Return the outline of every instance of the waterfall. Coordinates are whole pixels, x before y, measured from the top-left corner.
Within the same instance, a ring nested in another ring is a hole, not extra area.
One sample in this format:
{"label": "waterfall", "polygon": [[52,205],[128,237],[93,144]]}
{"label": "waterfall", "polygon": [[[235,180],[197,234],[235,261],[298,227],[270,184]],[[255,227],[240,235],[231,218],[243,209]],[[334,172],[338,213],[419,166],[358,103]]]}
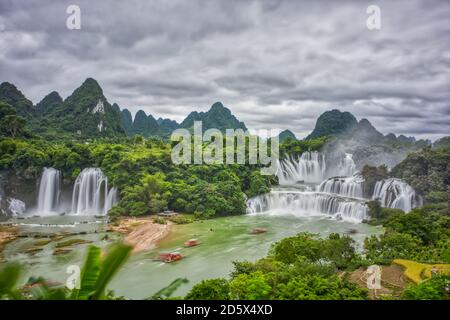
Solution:
{"label": "waterfall", "polygon": [[406,212],[410,211],[414,208],[422,205],[422,200],[420,196],[416,194],[415,190],[408,184],[400,179],[395,178],[391,178],[376,182],[372,199],[379,199],[382,206],[387,207],[400,209]]}
{"label": "waterfall", "polygon": [[352,176],[356,171],[356,167],[352,154],[346,153],[345,152],[345,156],[341,158],[341,160],[338,166],[338,171],[336,175],[339,176]]}
{"label": "waterfall", "polygon": [[299,217],[312,215],[323,214],[331,215],[344,220],[355,222],[360,222],[367,217],[367,207],[363,201],[358,201],[350,200],[331,194],[323,194],[315,192],[308,192],[288,190],[287,191],[277,190],[273,190],[269,193],[252,198],[247,201],[247,213],[254,214],[260,213],[279,214],[292,214]]}
{"label": "waterfall", "polygon": [[108,210],[114,205],[117,200],[117,190],[114,188],[108,191],[108,180],[100,168],[85,168],[78,176],[75,182],[72,197],[72,213],[81,215],[92,214],[107,214]]}
{"label": "waterfall", "polygon": [[345,197],[354,198],[363,198],[363,192],[364,178],[360,174],[356,174],[350,177],[338,177],[330,178],[324,181],[318,186],[317,191],[324,193],[331,193],[340,195]]}
{"label": "waterfall", "polygon": [[59,170],[52,168],[44,168],[40,181],[38,195],[38,212],[46,214],[54,212],[58,208],[60,195],[61,191],[61,175]]}
{"label": "waterfall", "polygon": [[112,188],[111,188],[107,195],[105,203],[104,214],[106,215],[111,208],[118,202],[118,190],[114,187]]}
{"label": "waterfall", "polygon": [[360,222],[368,217],[368,209],[363,198],[363,190],[364,178],[356,171],[356,167],[351,154],[344,153],[330,154],[327,160],[324,154],[317,152],[306,152],[296,159],[290,156],[279,162],[277,174],[280,185],[285,187],[247,200],[247,213],[252,214],[262,213],[273,214],[292,214],[298,216],[325,214],[340,219],[353,222]]}
{"label": "waterfall", "polygon": [[18,199],[13,198],[9,198],[7,199],[9,212],[13,215],[11,216],[21,216],[26,210],[26,206],[24,202]]}
{"label": "waterfall", "polygon": [[277,176],[278,176],[280,185],[292,185],[298,183],[320,183],[324,178],[326,167],[324,155],[317,152],[304,152],[297,160],[289,156],[285,159],[280,161],[278,167]]}

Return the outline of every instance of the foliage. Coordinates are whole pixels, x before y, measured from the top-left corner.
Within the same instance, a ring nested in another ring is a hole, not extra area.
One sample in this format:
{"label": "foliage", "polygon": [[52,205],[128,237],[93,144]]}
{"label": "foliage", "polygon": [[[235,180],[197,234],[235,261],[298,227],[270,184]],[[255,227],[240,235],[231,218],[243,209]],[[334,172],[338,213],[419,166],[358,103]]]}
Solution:
{"label": "foliage", "polygon": [[364,178],[364,190],[365,196],[370,198],[374,191],[374,189],[376,182],[385,179],[389,177],[388,168],[384,165],[382,165],[377,167],[366,165],[362,168],[361,174]]}
{"label": "foliage", "polygon": [[271,256],[276,260],[284,263],[291,264],[299,260],[326,265],[330,265],[338,269],[354,268],[358,266],[360,261],[354,247],[354,240],[347,236],[341,236],[338,234],[332,234],[326,239],[317,238],[317,236],[309,233],[301,233],[295,236],[283,239],[274,245],[270,252]]}
{"label": "foliage", "polygon": [[117,244],[112,247],[107,255],[103,259],[101,256],[101,252],[98,247],[92,246],[89,248],[86,260],[83,268],[81,272],[80,289],[76,289],[72,290],[71,299],[78,300],[94,300],[103,299],[105,296],[105,290],[107,285],[115,274],[120,268],[130,255],[132,247],[122,244]]}
{"label": "foliage", "polygon": [[407,259],[420,261],[437,263],[448,262],[450,250],[450,221],[449,217],[434,211],[434,209],[427,206],[421,208],[412,210],[409,214],[399,213],[394,213],[387,218],[384,223],[386,230],[383,235],[366,238],[364,246],[367,258],[374,263],[381,263],[388,264],[394,259]]}
{"label": "foliage", "polygon": [[204,280],[198,284],[194,286],[186,296],[185,299],[192,300],[226,300],[230,299],[230,286],[228,280],[221,278],[216,279]]}
{"label": "foliage", "polygon": [[300,140],[288,139],[284,141],[284,142],[280,144],[280,158],[284,158],[288,155],[296,156],[300,156],[303,152],[310,151],[317,151],[321,149],[325,145],[328,140],[327,136],[306,140]]}
{"label": "foliage", "polygon": [[436,275],[428,280],[424,281],[417,285],[412,284],[407,287],[404,292],[403,297],[404,299],[417,300],[450,300],[450,275],[441,275]]}
{"label": "foliage", "polygon": [[342,112],[334,108],[333,110],[322,113],[317,120],[314,130],[308,135],[306,139],[313,139],[326,136],[334,135],[338,135],[346,132],[353,128],[357,125],[357,120],[351,113],[347,112]]}
{"label": "foliage", "polygon": [[178,288],[180,286],[183,284],[188,283],[188,280],[184,278],[177,278],[165,288],[163,288],[154,294],[151,299],[156,300],[167,298],[169,298]]}
{"label": "foliage", "polygon": [[[392,169],[392,175],[396,177],[404,180],[413,187],[416,191],[425,196],[425,200],[433,200],[437,192],[441,192],[441,200],[448,201],[449,188],[450,182],[450,148],[440,148],[436,149],[426,148],[418,152],[410,153],[405,160],[404,160]],[[433,192],[429,199],[428,193]],[[447,194],[447,197],[443,196],[443,193]]]}
{"label": "foliage", "polygon": [[231,299],[242,300],[261,300],[270,299],[272,287],[267,283],[267,277],[261,271],[257,271],[249,274],[241,274],[234,278],[230,283],[230,295]]}
{"label": "foliage", "polygon": [[227,297],[227,283],[229,287],[229,299],[247,299],[251,300],[270,299],[367,299],[367,291],[350,282],[345,278],[338,277],[336,273],[339,268],[353,268],[357,266],[360,259],[354,248],[354,244],[348,237],[332,234],[328,239],[319,239],[314,234],[302,233],[296,236],[287,238],[280,241],[273,246],[268,256],[253,263],[248,261],[234,262],[234,269],[230,280],[216,279],[205,281],[191,290],[185,298],[206,297],[210,291],[216,292],[220,283],[221,292]]}

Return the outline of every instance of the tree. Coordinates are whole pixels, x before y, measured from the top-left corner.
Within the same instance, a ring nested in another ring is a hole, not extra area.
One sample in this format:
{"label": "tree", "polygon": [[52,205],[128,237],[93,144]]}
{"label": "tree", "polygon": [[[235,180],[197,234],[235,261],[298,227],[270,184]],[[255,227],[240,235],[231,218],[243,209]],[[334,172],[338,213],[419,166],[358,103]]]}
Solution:
{"label": "tree", "polygon": [[198,284],[194,286],[186,296],[185,299],[192,300],[230,300],[230,289],[229,282],[225,279],[219,278],[217,279],[204,280]]}
{"label": "tree", "polygon": [[231,299],[244,300],[259,300],[270,299],[272,287],[266,282],[266,276],[260,271],[249,274],[242,274],[233,279],[230,284]]}
{"label": "tree", "polygon": [[5,115],[0,121],[0,132],[12,137],[17,137],[21,135],[24,131],[25,126],[26,122],[25,119],[19,116],[13,115]]}

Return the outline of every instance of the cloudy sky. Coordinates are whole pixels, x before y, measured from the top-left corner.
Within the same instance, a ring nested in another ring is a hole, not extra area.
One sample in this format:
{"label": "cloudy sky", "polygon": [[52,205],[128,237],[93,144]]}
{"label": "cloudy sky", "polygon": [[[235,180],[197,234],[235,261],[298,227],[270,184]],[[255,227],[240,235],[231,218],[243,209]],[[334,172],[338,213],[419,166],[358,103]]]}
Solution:
{"label": "cloudy sky", "polygon": [[[0,0],[0,81],[13,82],[34,104],[55,89],[65,98],[88,77],[93,77],[100,83],[108,100],[135,112],[140,108],[157,117],[167,117],[180,121],[192,110],[207,110],[214,101],[221,101],[251,129],[288,128],[302,138],[313,129],[316,118],[324,111],[334,108],[350,111],[358,118],[368,118],[381,132],[411,135],[418,137],[435,139],[450,133],[450,1],[329,1],[269,0],[263,1],[197,0],[57,1],[26,1]],[[81,30],[69,30],[66,26],[66,9],[72,3],[81,8]],[[381,10],[381,30],[368,30],[366,9],[371,4],[377,4]]]}

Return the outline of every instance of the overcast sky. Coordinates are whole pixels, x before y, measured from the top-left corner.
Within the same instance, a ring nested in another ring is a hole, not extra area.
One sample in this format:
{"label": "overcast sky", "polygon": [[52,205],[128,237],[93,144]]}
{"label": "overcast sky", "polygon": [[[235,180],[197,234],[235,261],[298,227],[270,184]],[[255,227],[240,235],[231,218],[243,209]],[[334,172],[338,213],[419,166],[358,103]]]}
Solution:
{"label": "overcast sky", "polygon": [[[352,112],[358,119],[367,118],[383,133],[405,134],[434,140],[450,133],[450,1],[285,1],[175,0],[79,1],[18,1],[0,0],[0,82],[7,81],[14,83],[34,104],[55,89],[65,98],[88,77],[93,77],[100,83],[110,103],[115,102],[135,113],[139,108],[157,117],[167,117],[180,121],[192,110],[207,110],[214,101],[221,101],[251,129],[288,128],[302,138],[313,129],[316,118],[324,111],[335,108]],[[376,3],[381,8],[381,30],[367,30],[366,23],[368,5]],[[81,30],[70,30],[66,28],[67,8],[72,3],[81,8]]]}

